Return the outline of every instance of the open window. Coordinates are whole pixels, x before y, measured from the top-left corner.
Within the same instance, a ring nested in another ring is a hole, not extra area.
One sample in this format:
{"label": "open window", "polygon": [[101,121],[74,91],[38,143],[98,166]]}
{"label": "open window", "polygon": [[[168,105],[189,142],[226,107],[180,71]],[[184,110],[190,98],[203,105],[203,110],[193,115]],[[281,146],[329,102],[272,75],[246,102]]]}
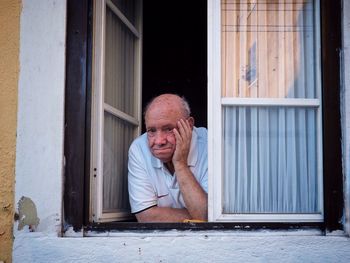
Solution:
{"label": "open window", "polygon": [[127,182],[127,152],[132,141],[140,134],[141,120],[141,62],[142,32],[142,1],[124,1],[103,0],[94,2],[93,53],[92,69],[93,79],[92,89],[91,162],[90,174],[91,186],[91,202],[90,221],[99,222],[131,219]]}
{"label": "open window", "polygon": [[339,95],[339,71],[340,21],[337,16],[341,5],[319,0],[293,1],[274,0],[268,1],[211,0],[206,2],[170,1],[106,0],[102,1],[84,0],[84,6],[68,0],[67,41],[67,68],[65,150],[65,221],[77,230],[94,222],[127,221],[134,220],[129,212],[126,182],[127,149],[132,140],[142,132],[142,107],[154,96],[168,92],[184,95],[188,99],[198,126],[208,126],[209,200],[209,223],[230,226],[242,223],[292,223],[325,225],[331,229],[339,229],[343,206],[340,136]]}
{"label": "open window", "polygon": [[[90,196],[89,217],[91,222],[134,221],[133,217],[130,213],[127,185],[127,153],[132,140],[142,133],[142,109],[150,99],[162,93],[176,93],[187,98],[191,106],[197,126],[206,126],[206,23],[206,3],[197,4],[193,3],[186,3],[186,10],[180,2],[149,1],[145,3],[141,0],[105,0],[103,1],[93,1],[93,37],[92,80],[91,137]],[[168,12],[159,11],[160,6]],[[143,13],[147,14],[143,20]]]}

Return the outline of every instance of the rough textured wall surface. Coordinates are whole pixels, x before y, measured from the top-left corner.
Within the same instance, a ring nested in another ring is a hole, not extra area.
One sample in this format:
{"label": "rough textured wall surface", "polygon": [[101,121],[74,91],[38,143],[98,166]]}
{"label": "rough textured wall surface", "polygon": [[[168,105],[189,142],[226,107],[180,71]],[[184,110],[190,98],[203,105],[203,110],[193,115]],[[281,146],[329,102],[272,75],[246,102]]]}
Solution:
{"label": "rough textured wall surface", "polygon": [[104,237],[71,238],[67,237],[62,238],[43,235],[39,233],[21,234],[16,237],[14,262],[43,262],[58,263],[73,262],[77,263],[94,262],[102,263],[119,262],[153,262],[198,262],[202,263],[235,262],[281,262],[285,263],[312,262],[329,262],[346,263],[350,262],[350,244],[349,238],[342,236],[323,236],[305,231],[285,232],[262,231],[258,232],[222,231],[201,232],[193,233],[187,231],[181,232],[175,230],[166,232],[142,233],[121,233]]}
{"label": "rough textured wall surface", "polygon": [[12,231],[14,211],[14,184],[15,164],[17,109],[17,94],[19,67],[19,33],[20,21],[21,1],[7,0],[0,0],[0,74],[1,78],[0,85],[0,174],[0,261],[11,262],[11,258],[13,241],[13,231]]}
{"label": "rough textured wall surface", "polygon": [[19,225],[14,227],[14,235],[24,227],[29,226],[30,230],[50,232],[60,236],[61,227],[62,191],[64,108],[65,72],[65,42],[66,20],[66,1],[62,0],[23,0],[22,7],[20,29],[20,58],[21,68],[19,77],[18,96],[18,113],[16,159],[16,172],[15,199],[18,204],[18,213],[25,216],[25,220],[20,220]]}
{"label": "rough textured wall surface", "polygon": [[346,228],[347,233],[350,235],[350,103],[349,105],[350,99],[350,38],[350,1],[343,1],[343,64],[343,87],[341,95],[342,109],[342,130],[343,136],[342,140],[343,150],[343,170],[345,178],[344,189],[345,196]]}

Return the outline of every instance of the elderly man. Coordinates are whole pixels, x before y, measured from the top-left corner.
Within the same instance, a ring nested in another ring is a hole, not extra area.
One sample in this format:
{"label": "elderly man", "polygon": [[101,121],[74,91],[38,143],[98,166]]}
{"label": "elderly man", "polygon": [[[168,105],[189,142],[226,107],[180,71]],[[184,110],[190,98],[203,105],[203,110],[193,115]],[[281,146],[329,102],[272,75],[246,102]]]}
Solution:
{"label": "elderly man", "polygon": [[137,138],[132,144],[129,150],[128,177],[131,209],[139,222],[182,222],[187,219],[194,220],[207,220],[207,129],[194,127],[194,119],[190,115],[190,109],[185,99],[173,94],[163,94],[153,99],[147,106],[145,112],[146,133]]}

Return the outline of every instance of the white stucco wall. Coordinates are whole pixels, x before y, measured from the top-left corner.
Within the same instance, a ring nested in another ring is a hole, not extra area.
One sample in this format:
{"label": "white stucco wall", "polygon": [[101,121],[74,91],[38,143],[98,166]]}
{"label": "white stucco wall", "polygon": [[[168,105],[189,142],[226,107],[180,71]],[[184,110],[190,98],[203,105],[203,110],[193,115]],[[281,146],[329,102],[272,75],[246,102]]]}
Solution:
{"label": "white stucco wall", "polygon": [[66,21],[66,5],[64,0],[24,0],[20,24],[20,71],[19,84],[17,140],[15,196],[16,202],[23,196],[29,197],[36,206],[40,223],[37,230],[50,232],[56,235],[60,231],[62,202],[62,174],[63,150],[64,102],[65,74],[65,43]]}
{"label": "white stucco wall", "polygon": [[19,237],[21,242],[16,242],[15,248],[14,262],[73,262],[77,263],[94,262],[164,262],[216,262],[279,262],[290,263],[303,262],[333,262],[346,263],[350,262],[350,242],[348,238],[339,236],[318,236],[314,233],[302,232],[280,232],[276,233],[270,232],[248,232],[244,233],[234,232],[204,232],[195,233],[171,231],[167,233],[145,234],[120,234],[112,237],[74,238],[61,238],[61,239],[37,235],[33,233],[24,237]]}
{"label": "white stucco wall", "polygon": [[350,1],[343,1],[343,63],[343,84],[341,96],[342,108],[342,130],[343,136],[342,140],[343,152],[343,170],[346,178],[344,186],[346,211],[346,231],[350,236]]}
{"label": "white stucco wall", "polygon": [[[101,233],[99,237],[58,237],[62,215],[62,185],[63,135],[65,69],[65,42],[66,0],[24,0],[21,21],[21,29],[19,102],[16,176],[16,202],[23,196],[31,198],[36,206],[40,222],[35,232],[29,232],[28,227],[20,231],[15,230],[13,257],[14,262],[350,262],[350,240],[340,232],[331,235],[323,236],[319,231],[299,231],[291,232],[253,231],[249,232],[225,231],[191,232],[187,231],[146,232],[123,232],[111,234]],[[343,121],[346,125],[345,134],[348,139],[350,132],[350,106],[344,105]],[[350,72],[350,63],[348,49],[350,40],[347,36],[346,41],[346,72]],[[349,177],[349,140],[345,142],[346,151],[347,175]],[[344,21],[349,21],[350,14],[349,3],[345,2],[346,9]],[[346,75],[346,95],[349,102],[350,80]]]}

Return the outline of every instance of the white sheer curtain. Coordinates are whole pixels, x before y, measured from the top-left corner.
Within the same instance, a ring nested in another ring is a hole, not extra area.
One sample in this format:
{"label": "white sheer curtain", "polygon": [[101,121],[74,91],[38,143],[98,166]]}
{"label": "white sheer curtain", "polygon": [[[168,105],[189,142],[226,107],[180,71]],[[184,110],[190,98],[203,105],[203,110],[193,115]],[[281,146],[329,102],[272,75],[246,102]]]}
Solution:
{"label": "white sheer curtain", "polygon": [[301,108],[297,109],[280,107],[224,107],[224,123],[225,127],[224,136],[224,213],[314,213],[319,212],[317,182],[316,136],[315,132],[316,122],[316,110],[308,108]]}
{"label": "white sheer curtain", "polygon": [[106,8],[106,19],[105,54],[105,103],[130,115],[134,115],[135,79],[135,41],[136,41],[135,37],[132,33],[119,19],[107,5]]}
{"label": "white sheer curtain", "polygon": [[[282,101],[278,106],[263,105],[259,106],[248,106],[227,105],[223,106],[223,172],[223,213],[320,213],[317,147],[318,107],[301,106],[284,106]],[[319,97],[316,84],[316,75],[315,24],[315,11],[313,1],[228,1],[223,1],[222,10],[223,32],[222,30],[223,54],[226,59],[223,63],[223,97],[278,99],[314,99]]]}
{"label": "white sheer curtain", "polygon": [[108,113],[105,113],[104,145],[103,160],[104,171],[103,176],[103,212],[115,212],[129,210],[129,203],[127,181],[127,155],[129,147],[133,139],[133,133],[134,127],[126,122],[119,119]]}
{"label": "white sheer curtain", "polygon": [[[105,83],[104,98],[105,104],[114,109],[132,116],[135,114],[135,105],[134,101],[135,91],[135,37],[131,32],[119,19],[107,5],[106,8],[105,55]],[[135,126],[121,119],[109,112],[105,111],[104,116],[104,134],[103,157],[103,212],[112,212],[129,211],[128,191],[127,182],[127,151],[133,139]]]}

